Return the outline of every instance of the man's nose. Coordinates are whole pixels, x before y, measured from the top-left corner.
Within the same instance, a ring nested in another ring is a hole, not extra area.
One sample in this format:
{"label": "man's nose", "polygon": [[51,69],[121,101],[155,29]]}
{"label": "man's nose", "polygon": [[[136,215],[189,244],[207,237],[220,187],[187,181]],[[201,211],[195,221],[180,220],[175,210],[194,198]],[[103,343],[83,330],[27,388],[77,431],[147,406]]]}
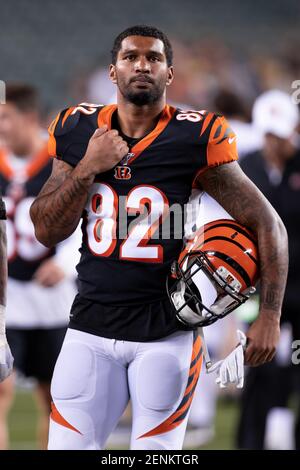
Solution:
{"label": "man's nose", "polygon": [[135,63],[135,70],[136,72],[149,73],[150,71],[150,64],[148,60],[144,57],[141,57],[137,59]]}

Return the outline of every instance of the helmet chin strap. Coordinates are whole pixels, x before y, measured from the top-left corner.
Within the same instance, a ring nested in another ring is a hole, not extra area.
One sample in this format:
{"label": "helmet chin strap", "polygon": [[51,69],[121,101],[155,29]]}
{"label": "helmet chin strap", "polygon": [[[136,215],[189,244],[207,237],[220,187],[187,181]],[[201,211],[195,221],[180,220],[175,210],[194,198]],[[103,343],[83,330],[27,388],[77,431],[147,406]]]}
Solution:
{"label": "helmet chin strap", "polygon": [[199,335],[201,338],[203,353],[204,358],[205,362],[206,370],[207,371],[210,369],[213,364],[212,363],[206,343],[204,335],[204,332],[202,327],[198,327],[198,331]]}
{"label": "helmet chin strap", "polygon": [[[176,308],[178,309],[186,302],[184,298],[185,290],[185,283],[182,281],[180,281],[180,290],[170,295]],[[208,371],[211,366],[212,366],[212,362],[210,358],[204,335],[203,327],[198,327],[198,333],[201,338],[204,360],[205,360],[206,370]],[[187,305],[184,305],[186,306],[182,308],[185,317],[191,324],[196,323],[200,320],[206,319],[203,315],[197,314]]]}

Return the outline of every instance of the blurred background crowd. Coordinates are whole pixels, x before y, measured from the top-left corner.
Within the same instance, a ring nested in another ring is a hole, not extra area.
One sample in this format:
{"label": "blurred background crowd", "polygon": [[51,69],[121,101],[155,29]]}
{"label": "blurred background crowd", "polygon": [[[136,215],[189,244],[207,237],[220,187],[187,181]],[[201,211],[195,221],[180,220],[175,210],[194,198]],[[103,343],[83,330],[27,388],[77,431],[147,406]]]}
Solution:
{"label": "blurred background crowd", "polygon": [[[228,118],[237,135],[241,166],[268,198],[284,220],[290,237],[291,268],[283,313],[283,332],[277,356],[272,364],[249,371],[243,393],[238,395],[234,389],[220,394],[212,379],[202,374],[191,415],[186,444],[190,448],[270,448],[285,449],[300,448],[300,423],[298,419],[300,365],[292,364],[292,341],[300,338],[299,304],[300,270],[300,140],[299,107],[294,99],[300,96],[300,67],[300,3],[296,0],[239,1],[234,0],[207,2],[200,0],[120,1],[72,0],[23,0],[0,0],[0,77],[9,87],[14,84],[25,84],[35,88],[40,96],[40,101],[29,101],[38,115],[35,125],[45,141],[45,130],[59,109],[82,102],[110,104],[115,101],[116,91],[107,74],[112,43],[116,35],[126,27],[136,24],[154,25],[167,33],[174,48],[175,81],[168,91],[168,101],[184,109],[207,109],[220,112]],[[16,399],[13,404],[14,385],[0,387],[0,448],[36,448],[45,445],[45,429],[40,429],[40,440],[34,438],[38,410],[47,417],[49,400],[49,376],[26,373],[27,378],[18,375]],[[235,326],[251,322],[257,313],[257,297],[221,325],[210,327],[209,338],[210,345],[216,360],[235,344]],[[46,289],[62,281],[64,275],[74,283],[75,273],[74,247],[78,241],[73,240],[58,262],[59,267],[70,265],[68,273],[60,274],[50,265],[55,281],[42,271],[35,279]],[[19,152],[13,148],[14,129],[9,139],[0,112],[0,172],[5,178],[4,151],[10,155],[11,165]],[[109,445],[119,448],[127,444],[130,409]],[[68,313],[66,308],[65,319],[45,325],[35,324],[34,329],[60,329],[65,326]],[[9,102],[19,110],[17,96],[12,92]],[[12,324],[12,329],[33,327],[25,322],[25,326]],[[28,151],[25,159],[30,163],[33,152]],[[32,119],[26,122],[33,133]],[[18,287],[11,285],[12,292],[16,295]],[[32,399],[36,387],[37,405]]]}

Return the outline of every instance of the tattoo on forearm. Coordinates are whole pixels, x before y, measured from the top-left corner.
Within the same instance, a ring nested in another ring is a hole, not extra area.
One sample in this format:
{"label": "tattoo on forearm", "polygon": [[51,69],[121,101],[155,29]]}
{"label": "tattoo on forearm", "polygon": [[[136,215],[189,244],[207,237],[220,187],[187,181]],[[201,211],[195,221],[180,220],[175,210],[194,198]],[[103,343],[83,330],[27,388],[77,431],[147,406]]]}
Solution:
{"label": "tattoo on forearm", "polygon": [[31,213],[35,226],[41,227],[47,232],[49,239],[58,241],[67,237],[75,230],[87,200],[89,190],[91,183],[90,179],[79,178],[72,168],[65,169],[64,166],[60,171],[60,163],[56,163],[56,171],[45,185],[33,204],[31,209]]}
{"label": "tattoo on forearm", "polygon": [[233,218],[252,229],[257,235],[260,259],[261,297],[261,307],[265,309],[280,313],[286,283],[288,266],[288,252],[286,231],[279,217],[266,199],[254,184],[244,174],[237,163],[222,165],[207,171],[199,178],[199,182],[205,191],[218,201]]}
{"label": "tattoo on forearm", "polygon": [[278,289],[278,287],[276,283],[270,283],[265,290],[264,294],[265,298],[262,298],[262,303],[267,306],[269,307],[269,309],[277,310],[279,309],[281,304]]}
{"label": "tattoo on forearm", "polygon": [[82,182],[75,178],[69,176],[67,181],[66,188],[58,192],[53,198],[50,203],[45,206],[40,216],[40,218],[48,229],[55,224],[59,228],[64,228],[74,224],[74,216],[77,216],[81,214],[81,209],[79,212],[80,205],[78,203],[82,196],[88,196],[88,190]]}

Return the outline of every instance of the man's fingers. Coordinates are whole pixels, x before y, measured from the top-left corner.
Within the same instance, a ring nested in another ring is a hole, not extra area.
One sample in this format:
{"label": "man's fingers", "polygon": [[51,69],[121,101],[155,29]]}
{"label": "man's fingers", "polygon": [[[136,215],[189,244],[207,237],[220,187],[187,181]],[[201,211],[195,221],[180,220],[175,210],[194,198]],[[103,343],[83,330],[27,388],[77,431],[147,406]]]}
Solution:
{"label": "man's fingers", "polygon": [[272,360],[274,356],[276,351],[275,348],[271,348],[273,349],[259,347],[257,346],[250,340],[250,342],[245,351],[245,364],[254,367],[261,365]]}
{"label": "man's fingers", "polygon": [[249,357],[249,359],[247,359],[246,364],[247,365],[254,367],[260,365],[260,359],[261,355],[260,351],[258,351],[254,350]]}
{"label": "man's fingers", "polygon": [[231,368],[228,368],[227,374],[229,378],[229,382],[231,383],[235,383],[237,379],[237,375],[235,369],[230,367]]}
{"label": "man's fingers", "polygon": [[221,368],[220,367],[220,371],[221,385],[222,383],[225,387],[229,380],[229,376],[226,365],[223,364]]}
{"label": "man's fingers", "polygon": [[109,130],[108,133],[109,135],[115,138],[115,137],[119,137],[122,139],[122,136],[121,138],[118,131],[115,129],[111,129],[113,130]]}
{"label": "man's fingers", "polygon": [[120,143],[119,148],[120,153],[124,156],[129,152],[129,148],[127,144],[123,141],[124,142]]}
{"label": "man's fingers", "polygon": [[275,355],[276,351],[276,349],[275,348],[270,351],[271,350],[267,350],[262,353],[258,359],[259,365],[262,364],[266,363],[271,361]]}
{"label": "man's fingers", "polygon": [[103,127],[97,128],[92,136],[93,140],[95,138],[97,138],[101,136],[106,132],[107,132],[108,128],[107,125],[106,125],[101,126]]}
{"label": "man's fingers", "polygon": [[255,353],[255,349],[253,343],[248,338],[248,343],[245,350],[244,354],[244,358],[245,364],[250,365],[251,362],[254,354]]}
{"label": "man's fingers", "polygon": [[273,350],[267,355],[266,362],[269,362],[273,360],[275,356],[276,352],[276,351],[275,347],[274,350]]}
{"label": "man's fingers", "polygon": [[257,365],[257,360],[259,356],[260,352],[260,351],[257,350],[257,348],[254,343],[250,340],[247,347],[246,348],[244,357],[246,365],[255,366]]}

